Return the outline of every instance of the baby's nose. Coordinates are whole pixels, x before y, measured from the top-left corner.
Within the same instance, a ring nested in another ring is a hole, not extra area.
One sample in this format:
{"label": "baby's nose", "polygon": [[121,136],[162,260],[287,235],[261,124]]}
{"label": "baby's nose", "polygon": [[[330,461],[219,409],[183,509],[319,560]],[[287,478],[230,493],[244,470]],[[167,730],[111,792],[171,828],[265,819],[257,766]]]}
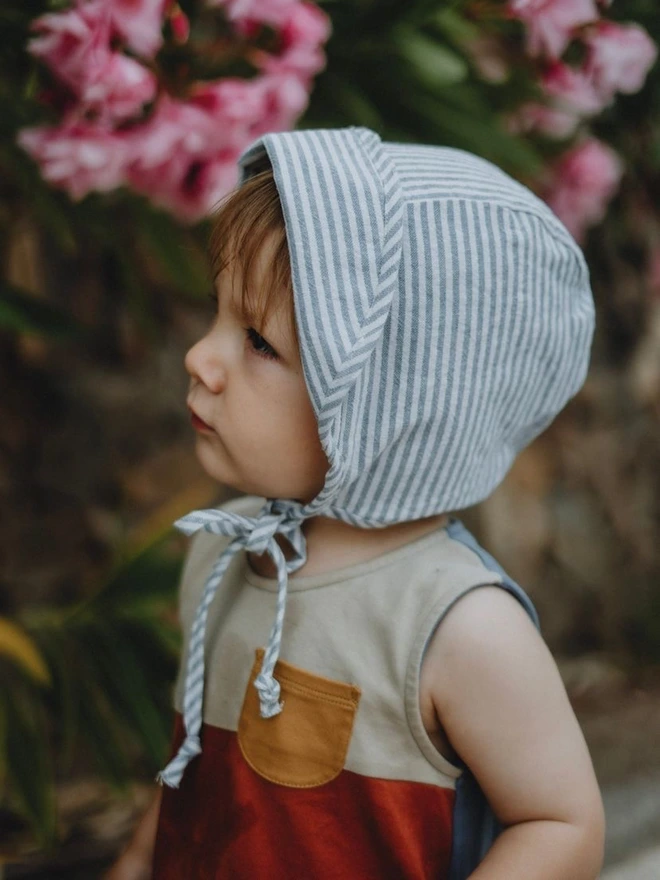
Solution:
{"label": "baby's nose", "polygon": [[203,384],[213,393],[220,393],[226,385],[226,371],[220,354],[215,347],[210,345],[208,338],[205,336],[192,346],[185,355],[184,362],[185,368],[190,377]]}

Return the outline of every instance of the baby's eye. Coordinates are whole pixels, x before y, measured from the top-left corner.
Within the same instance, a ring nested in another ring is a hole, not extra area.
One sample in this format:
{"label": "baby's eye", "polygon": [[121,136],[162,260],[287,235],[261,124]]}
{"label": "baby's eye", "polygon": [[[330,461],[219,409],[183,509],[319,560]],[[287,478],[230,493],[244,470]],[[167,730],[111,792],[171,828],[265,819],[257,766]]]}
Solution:
{"label": "baby's eye", "polygon": [[246,328],[246,335],[255,353],[263,357],[270,359],[278,359],[278,354],[269,344],[265,339],[252,328]]}

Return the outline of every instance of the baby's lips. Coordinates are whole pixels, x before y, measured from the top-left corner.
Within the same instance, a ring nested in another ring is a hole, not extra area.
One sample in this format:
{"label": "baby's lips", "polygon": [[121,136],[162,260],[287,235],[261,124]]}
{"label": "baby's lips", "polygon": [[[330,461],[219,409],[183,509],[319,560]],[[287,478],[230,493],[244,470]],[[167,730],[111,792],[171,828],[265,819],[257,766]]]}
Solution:
{"label": "baby's lips", "polygon": [[193,409],[189,404],[188,406],[191,416],[191,420],[194,427],[203,429],[209,431],[215,430],[199,416]]}

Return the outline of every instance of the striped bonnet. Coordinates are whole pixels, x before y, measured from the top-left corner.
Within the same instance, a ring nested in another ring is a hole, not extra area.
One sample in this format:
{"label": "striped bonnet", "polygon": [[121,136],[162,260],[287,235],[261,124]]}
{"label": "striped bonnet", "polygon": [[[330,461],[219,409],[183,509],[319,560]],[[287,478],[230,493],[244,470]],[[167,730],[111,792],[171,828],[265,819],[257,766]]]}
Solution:
{"label": "striped bonnet", "polygon": [[[351,128],[266,134],[240,157],[241,183],[270,163],[284,214],[292,272],[295,312],[305,379],[330,467],[321,493],[307,505],[290,499],[269,499],[254,519],[218,509],[194,511],[174,524],[188,535],[201,528],[233,538],[213,566],[191,631],[183,708],[186,737],[179,751],[157,779],[176,788],[188,760],[199,753],[204,673],[204,634],[207,610],[233,555],[241,550],[270,554],[278,570],[277,608],[257,685],[264,718],[280,712],[279,685],[272,675],[279,652],[289,574],[305,565],[306,551],[301,522],[319,513],[360,527],[375,528],[461,509],[486,498],[505,476],[517,453],[538,435],[582,386],[586,374],[594,325],[594,308],[585,258],[565,227],[539,198],[488,161],[454,148],[382,142],[369,128]],[[286,560],[274,536],[285,535],[294,551],[292,560]]]}

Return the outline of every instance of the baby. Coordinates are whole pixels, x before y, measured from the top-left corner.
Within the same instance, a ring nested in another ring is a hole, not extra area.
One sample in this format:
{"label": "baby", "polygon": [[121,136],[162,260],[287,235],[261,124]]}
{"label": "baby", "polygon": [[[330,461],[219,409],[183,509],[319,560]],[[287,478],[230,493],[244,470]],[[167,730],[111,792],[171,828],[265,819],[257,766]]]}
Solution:
{"label": "baby", "polygon": [[591,880],[599,875],[603,854],[604,813],[589,754],[529,599],[452,514],[487,497],[504,477],[517,453],[545,428],[585,381],[595,312],[584,257],[562,224],[539,199],[492,164],[460,150],[385,142],[365,127],[266,135],[240,158],[241,186],[219,207],[210,242],[217,297],[215,320],[184,361],[191,380],[188,400],[199,460],[211,477],[245,494],[220,508],[193,512],[176,523],[192,540],[180,584],[184,654],[175,694],[177,714],[171,760],[158,777],[163,786],[112,877],[201,878],[335,878],[361,880]]}

